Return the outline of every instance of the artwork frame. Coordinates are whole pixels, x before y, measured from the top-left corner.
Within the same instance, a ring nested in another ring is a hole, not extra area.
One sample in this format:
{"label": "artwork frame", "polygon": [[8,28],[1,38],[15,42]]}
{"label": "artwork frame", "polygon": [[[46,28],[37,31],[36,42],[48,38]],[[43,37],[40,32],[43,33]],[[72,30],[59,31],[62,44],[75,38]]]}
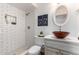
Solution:
{"label": "artwork frame", "polygon": [[38,16],[38,26],[48,26],[48,14],[46,14]]}

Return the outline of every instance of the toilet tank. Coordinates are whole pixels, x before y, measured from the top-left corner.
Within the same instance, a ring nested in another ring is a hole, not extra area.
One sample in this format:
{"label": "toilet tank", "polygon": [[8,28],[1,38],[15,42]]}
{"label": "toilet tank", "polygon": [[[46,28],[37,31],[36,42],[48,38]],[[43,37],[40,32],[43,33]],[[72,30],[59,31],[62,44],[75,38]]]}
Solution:
{"label": "toilet tank", "polygon": [[41,46],[44,44],[44,37],[41,37],[35,36],[35,44]]}

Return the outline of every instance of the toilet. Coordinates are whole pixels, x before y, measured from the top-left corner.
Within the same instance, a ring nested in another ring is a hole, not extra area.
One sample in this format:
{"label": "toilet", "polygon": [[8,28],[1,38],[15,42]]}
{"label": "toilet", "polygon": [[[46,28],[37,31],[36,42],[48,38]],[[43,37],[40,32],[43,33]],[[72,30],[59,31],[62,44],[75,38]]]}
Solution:
{"label": "toilet", "polygon": [[32,46],[29,50],[28,48],[28,55],[39,55],[40,53],[41,47],[37,45]]}
{"label": "toilet", "polygon": [[35,40],[35,45],[34,45],[30,48],[28,49],[28,53],[26,54],[31,55],[39,55],[41,50],[41,47],[44,43],[44,39],[40,37],[41,38],[36,37]]}

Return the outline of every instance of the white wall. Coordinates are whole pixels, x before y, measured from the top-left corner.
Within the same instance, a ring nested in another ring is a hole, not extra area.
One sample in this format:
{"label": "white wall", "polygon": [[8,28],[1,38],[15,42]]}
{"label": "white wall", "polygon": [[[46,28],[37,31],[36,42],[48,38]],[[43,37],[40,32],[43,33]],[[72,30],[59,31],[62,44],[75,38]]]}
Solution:
{"label": "white wall", "polygon": [[[26,15],[26,27],[25,25],[26,29],[26,36],[27,44],[26,44],[28,47],[29,48],[35,44],[34,42],[35,30],[35,25],[34,27],[35,23],[35,12],[34,11],[30,13],[31,14]],[[30,29],[28,29],[28,26],[30,26]]]}
{"label": "white wall", "polygon": [[[53,10],[52,12],[53,6],[51,9],[51,5],[47,3],[40,3],[42,4],[38,4],[38,8],[36,9],[36,24],[35,22],[36,26],[35,24],[36,28],[35,31],[35,35],[39,35],[39,32],[42,31],[43,31],[45,35],[48,35],[53,33],[51,32],[58,30],[58,27],[57,29],[56,24],[55,26],[52,20],[53,20]],[[37,26],[38,22],[38,18],[37,18],[39,15],[43,15],[44,14],[48,14],[48,26],[43,26],[39,27],[41,26],[38,27],[38,24]]]}
{"label": "white wall", "polygon": [[[51,6],[51,4],[47,4],[43,3],[45,4],[38,4],[38,7],[36,11],[36,28],[35,35],[38,35],[41,30],[46,34],[44,35],[48,35],[53,33],[51,32],[58,30],[58,28],[52,21],[54,15],[54,11],[57,6],[54,2]],[[77,9],[79,9],[78,5],[79,7],[79,4],[77,3],[66,3],[65,5],[67,6],[68,10],[69,14],[68,12],[68,16],[69,22],[68,20],[67,24],[65,24],[62,28],[63,31],[67,31],[70,32],[70,36],[78,37],[79,29],[79,22],[78,24],[79,20],[79,13],[76,12]],[[48,26],[38,27],[37,24],[37,17],[38,15],[42,15],[43,14],[48,14]]]}
{"label": "white wall", "polygon": [[66,23],[68,24],[66,24],[62,27],[64,31],[66,31],[70,32],[70,36],[72,36],[78,38],[79,34],[78,36],[79,30],[79,13],[75,10],[79,9],[78,5],[79,7],[79,4],[77,3],[69,3],[71,4],[67,4],[69,10],[69,14],[68,18],[69,16],[69,21]]}
{"label": "white wall", "polygon": [[[0,54],[15,54],[13,53],[17,51],[21,49],[19,48],[23,48],[26,47],[27,48],[25,36],[25,16],[26,18],[25,12],[18,9],[10,5],[3,3],[1,4],[0,2]],[[12,15],[17,17],[17,24],[15,25],[10,24],[6,24],[5,19],[5,14]]]}

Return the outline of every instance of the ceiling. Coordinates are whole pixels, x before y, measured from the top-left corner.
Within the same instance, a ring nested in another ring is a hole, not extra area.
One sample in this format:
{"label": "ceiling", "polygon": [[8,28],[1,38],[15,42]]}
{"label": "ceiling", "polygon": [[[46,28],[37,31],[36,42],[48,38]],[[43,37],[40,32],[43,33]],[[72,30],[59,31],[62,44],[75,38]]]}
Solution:
{"label": "ceiling", "polygon": [[26,14],[27,14],[34,11],[36,8],[40,8],[40,6],[45,6],[49,4],[50,3],[7,3],[17,8],[26,12]]}
{"label": "ceiling", "polygon": [[31,3],[7,3],[13,6],[26,12],[26,13],[34,11],[35,7],[35,5]]}

